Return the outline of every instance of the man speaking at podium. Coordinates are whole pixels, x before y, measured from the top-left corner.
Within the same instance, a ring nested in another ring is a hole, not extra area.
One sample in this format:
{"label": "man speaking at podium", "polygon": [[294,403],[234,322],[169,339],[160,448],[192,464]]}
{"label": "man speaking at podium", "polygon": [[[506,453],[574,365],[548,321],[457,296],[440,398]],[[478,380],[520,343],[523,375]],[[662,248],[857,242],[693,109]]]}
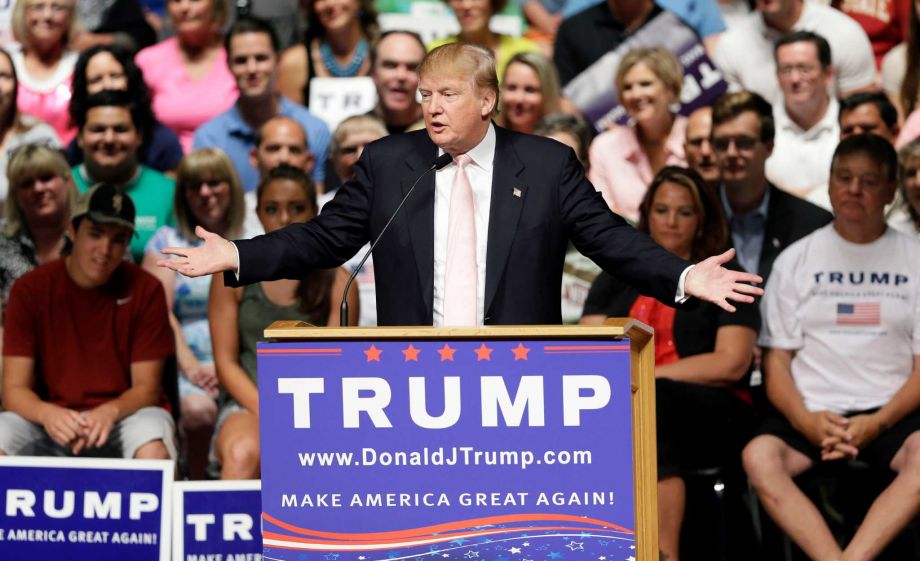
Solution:
{"label": "man speaking at podium", "polygon": [[[158,263],[190,277],[225,271],[225,284],[235,286],[273,279],[302,277],[310,269],[338,267],[369,241],[376,239],[391,218],[393,223],[374,250],[379,325],[473,326],[487,324],[560,324],[561,273],[568,240],[605,270],[635,286],[642,293],[672,304],[694,296],[734,311],[728,300],[750,302],[763,290],[745,283],[761,281],[756,275],[727,270],[721,266],[733,256],[733,250],[692,265],[666,251],[614,214],[586,179],[573,151],[554,140],[507,131],[491,123],[498,104],[498,87],[493,54],[484,48],[456,43],[430,51],[418,69],[426,130],[386,137],[367,146],[356,167],[356,174],[314,220],[249,240],[230,242],[200,228],[195,232],[206,241],[197,248],[167,248],[162,252],[176,257]],[[417,189],[396,214],[402,199],[417,185]]]}

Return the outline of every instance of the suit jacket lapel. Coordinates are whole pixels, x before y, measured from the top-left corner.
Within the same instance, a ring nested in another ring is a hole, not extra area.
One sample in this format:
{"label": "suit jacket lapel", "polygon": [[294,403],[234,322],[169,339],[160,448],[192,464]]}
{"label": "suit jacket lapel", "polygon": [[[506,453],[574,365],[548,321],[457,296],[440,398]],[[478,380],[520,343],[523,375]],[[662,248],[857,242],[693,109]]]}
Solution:
{"label": "suit jacket lapel", "polygon": [[[423,293],[422,295],[429,323],[432,317],[433,303],[434,215],[435,183],[435,172],[430,172],[423,177],[401,211],[402,218],[408,225],[411,243]],[[406,160],[407,170],[401,179],[401,189],[403,197],[422,173],[430,167],[437,155],[437,149],[425,135],[425,142]]]}
{"label": "suit jacket lapel", "polygon": [[493,178],[488,232],[486,266],[486,277],[484,301],[484,316],[488,318],[491,304],[494,298],[507,261],[526,196],[527,187],[521,183],[518,177],[524,166],[518,157],[512,145],[512,135],[496,125],[496,147],[493,168]]}

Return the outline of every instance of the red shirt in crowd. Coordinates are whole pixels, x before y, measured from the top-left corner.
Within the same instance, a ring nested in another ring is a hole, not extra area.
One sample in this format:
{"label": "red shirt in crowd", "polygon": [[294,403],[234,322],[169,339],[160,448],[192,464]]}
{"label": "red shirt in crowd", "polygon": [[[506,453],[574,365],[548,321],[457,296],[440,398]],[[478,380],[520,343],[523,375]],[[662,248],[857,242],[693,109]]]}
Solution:
{"label": "red shirt in crowd", "polygon": [[174,353],[174,337],[168,319],[164,289],[156,278],[135,265],[125,262],[118,267],[106,285],[93,289],[85,289],[76,285],[67,272],[64,259],[58,259],[30,271],[16,281],[11,290],[4,323],[3,356],[34,357],[35,363],[36,393],[46,401],[79,411],[89,409],[116,398],[130,388],[130,363],[166,358]]}

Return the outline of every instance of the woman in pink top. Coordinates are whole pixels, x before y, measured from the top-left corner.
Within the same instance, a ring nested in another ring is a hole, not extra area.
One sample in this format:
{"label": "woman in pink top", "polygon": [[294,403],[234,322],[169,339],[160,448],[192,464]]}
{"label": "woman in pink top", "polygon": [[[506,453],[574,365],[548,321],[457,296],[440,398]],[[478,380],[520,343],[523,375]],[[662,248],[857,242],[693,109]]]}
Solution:
{"label": "woman in pink top", "polygon": [[62,141],[66,143],[75,136],[76,130],[71,126],[68,112],[73,71],[78,55],[65,48],[76,30],[73,0],[17,0],[13,10],[11,22],[13,34],[19,45],[10,47],[9,52],[14,64],[19,80],[17,107],[22,112],[46,122],[52,126]]}
{"label": "woman in pink top", "polygon": [[682,68],[672,53],[662,47],[631,50],[624,56],[617,70],[615,81],[620,100],[635,125],[629,126],[615,125],[597,137],[590,147],[590,167],[589,178],[597,190],[601,192],[611,209],[634,222],[639,218],[639,206],[654,175],[666,165],[686,165],[683,147],[686,129],[686,119],[675,114],[679,106],[682,81]]}
{"label": "woman in pink top", "polygon": [[136,62],[142,71],[152,97],[152,108],[158,120],[176,133],[185,152],[190,150],[195,130],[202,124],[230,108],[239,96],[236,83],[227,66],[226,53],[222,43],[221,29],[227,19],[226,4],[223,0],[167,0],[167,10],[176,31],[176,36],[144,49],[137,54]]}

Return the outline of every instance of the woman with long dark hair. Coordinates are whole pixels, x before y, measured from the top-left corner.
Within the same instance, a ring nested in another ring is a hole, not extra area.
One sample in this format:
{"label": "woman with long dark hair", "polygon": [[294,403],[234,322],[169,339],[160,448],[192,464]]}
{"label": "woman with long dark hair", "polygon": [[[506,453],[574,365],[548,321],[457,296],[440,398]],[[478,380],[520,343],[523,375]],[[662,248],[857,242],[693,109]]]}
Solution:
{"label": "woman with long dark hair", "polygon": [[[156,120],[151,107],[150,95],[141,71],[137,66],[130,51],[117,45],[104,45],[90,48],[83,52],[78,59],[74,70],[73,89],[69,110],[73,123],[80,122],[80,116],[86,113],[86,101],[92,95],[104,90],[125,90],[137,105],[138,125],[143,132],[143,140],[138,155],[139,163],[161,172],[173,172],[184,155],[176,133]],[[72,166],[83,162],[83,154],[74,139],[66,148],[67,157]]]}
{"label": "woman with long dark hair", "polygon": [[[740,474],[740,452],[748,437],[753,418],[752,407],[743,382],[751,364],[760,319],[756,304],[739,304],[735,313],[726,312],[714,304],[703,302],[695,308],[678,310],[645,296],[607,273],[601,273],[592,285],[581,320],[581,324],[600,324],[608,317],[632,317],[655,328],[655,364],[657,420],[659,543],[663,558],[678,559],[680,531],[683,521],[686,496],[684,476],[699,469],[717,466],[732,466]],[[695,171],[667,165],[654,178],[640,206],[639,229],[675,255],[696,262],[721,252],[728,240],[728,230],[717,196]]]}
{"label": "woman with long dark hair", "polygon": [[[256,357],[256,344],[263,339],[263,329],[275,320],[299,320],[315,325],[339,326],[339,300],[348,277],[347,271],[340,269],[313,271],[301,280],[282,280],[258,283],[241,288],[226,287],[220,274],[212,278],[208,303],[208,313],[217,376],[224,391],[218,415],[214,450],[222,479],[258,479],[260,475]],[[302,171],[291,166],[282,165],[270,171],[257,188],[257,214],[267,234],[296,222],[307,222],[318,214],[318,208],[315,187],[311,179]],[[350,310],[349,325],[356,325],[359,311],[357,285],[353,284],[347,296]]]}

